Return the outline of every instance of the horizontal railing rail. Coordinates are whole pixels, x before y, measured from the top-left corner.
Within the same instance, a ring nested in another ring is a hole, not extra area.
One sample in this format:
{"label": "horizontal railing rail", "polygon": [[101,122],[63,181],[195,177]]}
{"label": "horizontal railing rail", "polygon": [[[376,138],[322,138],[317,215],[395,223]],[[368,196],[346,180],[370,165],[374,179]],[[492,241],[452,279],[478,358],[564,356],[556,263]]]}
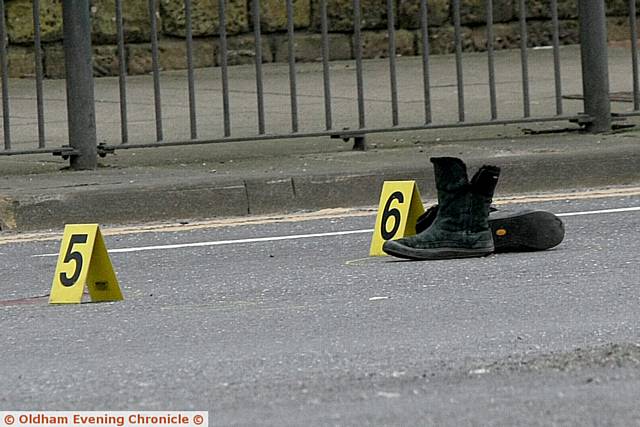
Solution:
{"label": "horizontal railing rail", "polygon": [[[507,84],[500,74],[503,57],[497,54],[494,0],[486,0],[484,6],[485,22],[483,39],[487,71],[479,71],[477,53],[473,58],[474,69],[470,73],[465,45],[466,39],[460,0],[450,0],[454,72],[450,75],[434,74],[434,57],[430,47],[431,13],[427,0],[419,0],[416,65],[398,57],[397,3],[389,0],[382,6],[386,15],[386,82],[379,79],[380,61],[368,61],[364,59],[363,8],[360,0],[352,0],[352,69],[349,62],[343,68],[353,72],[352,87],[345,89],[343,72],[336,70],[332,56],[329,0],[318,0],[320,65],[316,72],[320,86],[300,73],[294,0],[285,0],[286,22],[282,35],[286,38],[286,102],[283,77],[276,65],[264,66],[261,2],[253,1],[248,5],[252,32],[253,76],[248,79],[246,67],[234,67],[229,63],[228,4],[226,0],[217,1],[217,37],[209,49],[218,56],[215,78],[203,79],[194,59],[193,0],[183,0],[186,77],[162,73],[162,53],[157,0],[148,0],[150,36],[150,94],[138,88],[146,78],[127,74],[128,48],[124,16],[125,1],[115,0],[114,15],[118,73],[115,98],[102,90],[95,100],[91,67],[84,66],[91,61],[89,0],[64,0],[68,143],[59,143],[61,132],[56,132],[58,144],[48,142],[45,125],[51,109],[45,97],[39,0],[33,0],[33,12],[37,143],[29,147],[27,136],[17,146],[12,138],[13,119],[11,102],[16,97],[8,71],[9,50],[4,2],[0,2],[0,66],[2,74],[2,128],[4,145],[0,155],[51,153],[71,158],[77,168],[94,168],[96,155],[105,155],[119,149],[330,136],[354,139],[360,149],[367,134],[389,132],[562,121],[575,121],[594,131],[608,130],[611,120],[607,68],[605,5],[585,0],[579,0],[584,109],[564,108],[563,58],[557,0],[550,0],[550,67],[546,75],[538,68],[532,73],[530,27],[526,0],[515,0],[519,46],[519,88],[515,97],[513,76],[509,76],[508,93],[500,92]],[[615,113],[620,117],[640,115],[640,88],[638,74],[637,25],[635,0],[628,1],[633,109]],[[552,82],[552,108],[540,108],[534,93],[546,81]],[[455,113],[443,117],[441,105],[443,91],[450,83]],[[486,116],[478,117],[478,87],[486,87]],[[409,64],[412,73],[410,89],[405,79]],[[96,117],[96,105],[100,105],[97,126],[90,121]],[[256,97],[252,106],[246,102],[250,92]],[[183,89],[187,103],[177,102]],[[65,127],[58,117],[51,126]],[[218,86],[204,89],[198,86],[206,83]],[[375,66],[377,74],[374,81],[369,75]],[[275,93],[266,89],[275,85],[280,89]],[[335,94],[337,81],[342,93]],[[151,128],[140,132],[151,121]],[[119,129],[116,138],[111,128]],[[91,156],[94,160],[76,161]],[[520,99],[519,109],[512,105]]]}

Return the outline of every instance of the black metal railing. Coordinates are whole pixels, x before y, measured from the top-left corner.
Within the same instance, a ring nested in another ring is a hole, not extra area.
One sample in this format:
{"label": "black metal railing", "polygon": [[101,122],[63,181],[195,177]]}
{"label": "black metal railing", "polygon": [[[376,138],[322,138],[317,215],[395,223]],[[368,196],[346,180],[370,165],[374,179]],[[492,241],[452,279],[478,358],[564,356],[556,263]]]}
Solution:
{"label": "black metal railing", "polygon": [[[218,1],[219,27],[216,41],[219,54],[221,97],[209,100],[220,104],[222,113],[220,118],[207,117],[207,121],[219,119],[220,137],[199,132],[195,70],[193,57],[192,0],[184,0],[188,109],[189,138],[166,139],[163,118],[162,80],[156,0],[148,0],[150,23],[151,62],[155,140],[145,140],[131,137],[128,105],[129,101],[125,33],[123,21],[123,0],[116,0],[114,9],[119,66],[118,89],[120,141],[107,140],[105,144],[97,146],[89,0],[63,0],[63,6],[67,91],[68,147],[49,147],[45,130],[44,92],[39,0],[33,0],[37,134],[37,147],[12,146],[11,83],[9,78],[6,22],[4,1],[0,1],[0,66],[2,74],[2,107],[4,148],[0,155],[52,152],[71,157],[73,168],[94,168],[98,154],[117,149],[271,139],[328,136],[338,136],[362,142],[366,134],[380,132],[571,120],[580,120],[590,131],[599,132],[611,129],[605,7],[603,2],[578,0],[583,83],[584,113],[564,113],[561,56],[557,0],[551,0],[553,71],[555,110],[553,114],[533,114],[531,106],[527,7],[526,0],[518,0],[521,74],[522,113],[504,112],[499,109],[496,67],[493,0],[486,0],[486,32],[487,78],[489,112],[485,120],[468,120],[465,92],[465,79],[460,0],[452,0],[457,120],[434,122],[432,100],[432,60],[429,43],[429,13],[427,0],[420,0],[420,26],[418,38],[422,75],[414,81],[421,95],[422,121],[414,122],[406,121],[401,112],[398,84],[399,65],[396,56],[396,21],[394,0],[386,1],[388,48],[389,99],[386,110],[387,118],[367,116],[365,81],[366,62],[363,58],[360,0],[353,0],[353,58],[355,62],[355,89],[354,122],[347,128],[336,128],[330,64],[331,54],[327,0],[319,0],[324,129],[307,128],[301,119],[293,0],[286,0],[289,108],[290,128],[270,128],[266,115],[260,1],[251,1],[250,13],[253,28],[257,133],[250,135],[236,133],[234,127],[239,119],[232,120],[230,81],[234,73],[228,62],[228,44],[225,0]],[[638,62],[635,0],[629,0],[633,95],[633,110],[621,115],[640,115],[640,87],[638,81]]]}

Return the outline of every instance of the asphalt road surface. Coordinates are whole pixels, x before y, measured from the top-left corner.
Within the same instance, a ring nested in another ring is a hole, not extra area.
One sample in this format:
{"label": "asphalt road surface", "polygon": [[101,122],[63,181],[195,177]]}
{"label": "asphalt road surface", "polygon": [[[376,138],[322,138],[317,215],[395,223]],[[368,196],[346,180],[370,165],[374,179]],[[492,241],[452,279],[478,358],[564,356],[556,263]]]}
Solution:
{"label": "asphalt road surface", "polygon": [[208,410],[211,425],[455,425],[640,425],[640,189],[627,189],[598,197],[571,194],[533,200],[501,207],[537,207],[563,214],[567,235],[561,246],[545,252],[500,254],[476,259],[417,262],[367,257],[374,219],[372,211],[337,211],[288,217],[103,230],[125,298],[124,302],[55,306],[47,305],[61,234],[0,235],[3,276],[0,285],[0,410]]}

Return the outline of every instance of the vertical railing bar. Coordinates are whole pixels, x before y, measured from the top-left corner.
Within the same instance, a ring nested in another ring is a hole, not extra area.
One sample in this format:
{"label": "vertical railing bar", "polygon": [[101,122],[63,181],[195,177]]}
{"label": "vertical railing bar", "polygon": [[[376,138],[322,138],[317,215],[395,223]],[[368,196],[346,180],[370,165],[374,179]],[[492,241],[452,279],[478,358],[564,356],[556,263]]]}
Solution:
{"label": "vertical railing bar", "polygon": [[429,53],[428,24],[428,10],[427,0],[421,0],[420,5],[420,18],[421,26],[422,48],[423,81],[424,99],[425,124],[429,124],[432,120],[431,113],[430,78],[429,71]]}
{"label": "vertical railing bar", "polygon": [[116,10],[117,41],[118,47],[119,69],[119,89],[120,107],[121,129],[121,135],[122,143],[125,144],[129,142],[128,131],[127,96],[126,93],[126,76],[127,72],[126,67],[126,62],[125,43],[123,17],[122,4],[122,0],[116,0],[115,4]]}
{"label": "vertical railing bar", "polygon": [[390,74],[390,85],[392,108],[392,122],[393,126],[397,126],[399,124],[397,84],[396,65],[396,43],[394,7],[394,0],[387,0],[387,10],[388,32],[388,50]]}
{"label": "vertical railing bar", "polygon": [[496,121],[497,117],[496,81],[495,76],[494,51],[494,41],[493,18],[493,0],[486,0],[487,32],[487,41],[488,63],[489,87],[490,97],[491,119]]}
{"label": "vertical railing bar", "polygon": [[92,41],[90,8],[88,0],[66,0],[62,2],[64,51],[68,136],[69,145],[77,152],[69,157],[70,168],[76,170],[95,169],[97,165],[98,149],[98,141],[96,125],[96,113],[94,71],[92,60]]}
{"label": "vertical railing bar", "polygon": [[33,0],[33,12],[34,34],[34,54],[36,78],[36,101],[37,111],[38,133],[38,148],[45,148],[45,132],[44,109],[43,81],[44,77],[41,44],[40,2],[40,0]]}
{"label": "vertical railing bar", "polygon": [[194,77],[193,52],[192,16],[191,9],[191,0],[184,0],[185,12],[186,48],[187,63],[188,85],[189,106],[190,128],[190,135],[191,139],[197,139],[197,127],[196,104]]}
{"label": "vertical railing bar", "polygon": [[556,108],[557,115],[563,114],[562,96],[561,79],[560,59],[559,44],[559,32],[558,11],[557,0],[551,0],[552,23],[553,27],[553,47],[554,69]]}
{"label": "vertical railing bar", "polygon": [[520,15],[519,19],[520,23],[520,41],[521,55],[522,77],[523,108],[525,118],[530,116],[530,98],[529,87],[528,64],[528,53],[527,48],[528,40],[528,36],[526,18],[526,0],[519,0],[520,10]]}
{"label": "vertical railing bar", "polygon": [[223,97],[224,136],[228,138],[231,134],[229,97],[228,74],[227,45],[225,0],[218,0],[219,24],[219,32],[220,60],[221,74]]}
{"label": "vertical railing bar", "polygon": [[8,82],[8,66],[7,47],[6,26],[4,0],[0,1],[0,66],[2,73],[1,82],[2,80],[2,97],[3,119],[4,147],[6,151],[11,149],[10,124],[10,114]]}
{"label": "vertical railing bar", "polygon": [[156,6],[156,0],[149,0],[149,10],[151,18],[151,34],[152,56],[152,64],[154,88],[155,114],[157,142],[163,141],[162,113],[161,108],[160,77],[159,72],[159,62],[157,25]]}
{"label": "vertical railing bar", "polygon": [[640,88],[639,81],[638,58],[638,51],[637,38],[638,36],[636,18],[636,7],[635,0],[629,0],[629,7],[630,28],[631,36],[631,45],[632,61],[633,87],[634,111],[640,110]]}
{"label": "vertical railing bar", "polygon": [[584,104],[584,112],[590,119],[584,124],[587,131],[593,133],[611,131],[611,109],[608,53],[607,32],[606,4],[602,1],[584,0],[578,0],[579,20],[580,51]]}
{"label": "vertical railing bar", "polygon": [[291,118],[292,132],[298,132],[298,112],[297,97],[295,55],[294,25],[293,4],[293,0],[286,0],[287,18],[288,44],[289,81],[290,85]]}
{"label": "vertical railing bar", "polygon": [[354,16],[354,45],[356,65],[357,95],[359,124],[359,128],[365,128],[366,125],[365,120],[364,93],[363,82],[362,46],[361,41],[361,19],[360,0],[353,0]]}
{"label": "vertical railing bar", "polygon": [[332,116],[331,99],[330,76],[330,69],[329,65],[330,55],[330,50],[328,32],[327,0],[320,0],[321,14],[321,27],[323,74],[324,92],[325,114],[325,122],[326,130],[332,129]]}
{"label": "vertical railing bar", "polygon": [[254,29],[255,49],[255,61],[256,81],[257,97],[258,119],[258,124],[259,134],[265,134],[264,111],[264,97],[263,90],[262,67],[262,50],[261,39],[260,16],[260,0],[251,0],[252,6],[252,16]]}
{"label": "vertical railing bar", "polygon": [[465,122],[464,97],[464,85],[463,78],[462,55],[461,23],[460,10],[460,0],[453,0],[452,4],[454,11],[454,26],[455,48],[456,70],[457,82],[458,102],[459,122]]}

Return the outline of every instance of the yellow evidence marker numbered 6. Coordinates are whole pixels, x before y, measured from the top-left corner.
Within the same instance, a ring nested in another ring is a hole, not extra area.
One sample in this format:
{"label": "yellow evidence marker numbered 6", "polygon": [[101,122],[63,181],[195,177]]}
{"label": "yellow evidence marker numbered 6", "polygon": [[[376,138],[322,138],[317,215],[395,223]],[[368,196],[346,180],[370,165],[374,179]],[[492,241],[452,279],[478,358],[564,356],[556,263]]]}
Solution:
{"label": "yellow evidence marker numbered 6", "polygon": [[396,239],[416,234],[415,225],[418,218],[424,211],[418,187],[415,181],[385,181],[383,186],[373,234],[370,249],[370,256],[382,256],[387,255],[383,252],[382,247],[385,241]]}
{"label": "yellow evidence marker numbered 6", "polygon": [[75,224],[65,226],[63,238],[56,268],[49,300],[49,304],[80,303],[86,283],[92,302],[124,300],[116,277],[101,233],[98,224]]}

